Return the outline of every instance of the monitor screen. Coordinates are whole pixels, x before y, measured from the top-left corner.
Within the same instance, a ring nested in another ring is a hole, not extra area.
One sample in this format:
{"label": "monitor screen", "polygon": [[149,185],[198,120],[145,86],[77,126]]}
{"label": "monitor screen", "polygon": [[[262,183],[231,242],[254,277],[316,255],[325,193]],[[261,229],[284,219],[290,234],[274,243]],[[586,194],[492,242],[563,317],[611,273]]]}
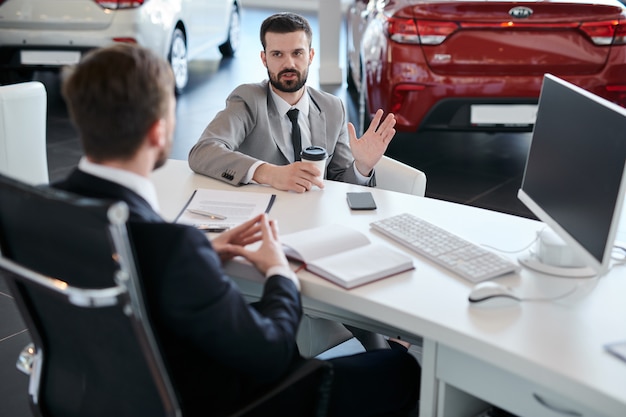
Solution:
{"label": "monitor screen", "polygon": [[597,96],[561,79],[548,74],[544,78],[539,101],[537,116],[522,184],[517,196],[540,220],[544,222],[580,256],[584,263],[600,274],[605,272],[609,264],[626,188],[625,170],[626,150],[626,109]]}

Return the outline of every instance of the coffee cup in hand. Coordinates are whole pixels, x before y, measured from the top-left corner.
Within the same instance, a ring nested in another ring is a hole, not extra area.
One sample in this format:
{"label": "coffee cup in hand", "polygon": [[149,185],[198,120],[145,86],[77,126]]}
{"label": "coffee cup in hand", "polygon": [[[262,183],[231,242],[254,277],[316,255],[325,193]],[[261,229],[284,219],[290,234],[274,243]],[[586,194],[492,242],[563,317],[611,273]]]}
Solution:
{"label": "coffee cup in hand", "polygon": [[318,167],[320,174],[320,179],[324,179],[326,167],[326,162],[328,155],[326,149],[322,147],[318,146],[311,146],[304,149],[301,153],[301,158],[302,162],[311,163]]}

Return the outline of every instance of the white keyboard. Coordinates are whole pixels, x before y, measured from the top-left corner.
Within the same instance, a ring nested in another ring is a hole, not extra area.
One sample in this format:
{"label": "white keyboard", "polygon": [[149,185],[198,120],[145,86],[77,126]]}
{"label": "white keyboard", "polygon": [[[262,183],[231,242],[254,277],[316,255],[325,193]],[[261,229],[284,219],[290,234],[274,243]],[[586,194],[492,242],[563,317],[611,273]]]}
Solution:
{"label": "white keyboard", "polygon": [[372,228],[386,235],[407,247],[472,282],[478,282],[519,270],[517,264],[473,243],[413,215],[405,213],[376,221],[370,224]]}

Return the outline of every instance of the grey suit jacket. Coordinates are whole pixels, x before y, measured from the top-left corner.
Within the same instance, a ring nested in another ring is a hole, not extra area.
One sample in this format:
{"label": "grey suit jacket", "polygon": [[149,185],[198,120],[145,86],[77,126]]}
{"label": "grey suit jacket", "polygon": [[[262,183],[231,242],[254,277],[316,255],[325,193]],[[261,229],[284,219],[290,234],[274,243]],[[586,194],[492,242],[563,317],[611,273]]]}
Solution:
{"label": "grey suit jacket", "polygon": [[[239,85],[227,99],[225,109],[219,112],[206,128],[197,143],[191,150],[189,156],[189,166],[195,172],[236,185],[241,185],[243,179],[252,165],[259,160],[278,165],[288,165],[289,161],[284,144],[289,142],[291,138],[284,138],[281,126],[281,118],[270,95],[268,79],[260,83]],[[326,179],[354,183],[358,182],[353,167],[354,161],[349,145],[345,108],[339,98],[328,93],[307,87],[311,102],[309,117],[312,145],[325,147],[330,155],[327,162]],[[368,185],[375,185],[373,175]]]}

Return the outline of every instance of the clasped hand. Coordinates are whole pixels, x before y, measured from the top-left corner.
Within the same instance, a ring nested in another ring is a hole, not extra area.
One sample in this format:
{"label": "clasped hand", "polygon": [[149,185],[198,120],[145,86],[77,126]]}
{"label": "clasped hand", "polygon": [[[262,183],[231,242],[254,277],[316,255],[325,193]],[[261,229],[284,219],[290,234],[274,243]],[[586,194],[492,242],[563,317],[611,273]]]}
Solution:
{"label": "clasped hand", "polygon": [[[278,226],[275,220],[269,220],[266,214],[261,214],[239,225],[220,234],[211,241],[213,247],[220,257],[221,261],[224,262],[229,260],[236,256],[242,256],[253,264],[264,274],[270,267],[277,266],[289,266],[288,262],[278,238]],[[248,249],[247,246],[260,241],[262,243],[257,249],[253,250]]]}

